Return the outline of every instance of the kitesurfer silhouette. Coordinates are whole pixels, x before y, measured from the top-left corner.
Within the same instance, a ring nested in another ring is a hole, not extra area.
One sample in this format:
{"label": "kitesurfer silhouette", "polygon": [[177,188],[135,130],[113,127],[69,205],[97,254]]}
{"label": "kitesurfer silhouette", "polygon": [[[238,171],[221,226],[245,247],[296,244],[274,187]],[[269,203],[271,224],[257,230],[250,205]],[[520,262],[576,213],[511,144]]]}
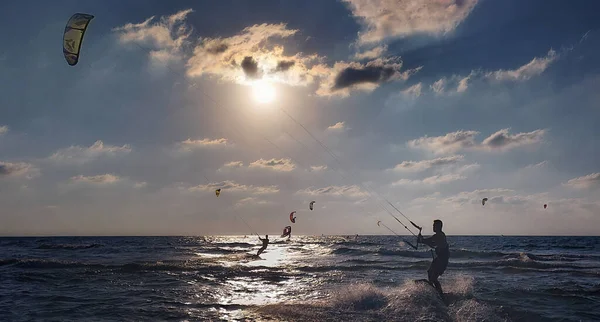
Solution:
{"label": "kitesurfer silhouette", "polygon": [[258,250],[257,255],[258,256],[266,249],[269,243],[268,235],[265,235],[265,239],[258,237],[260,241],[262,241],[263,244],[261,248]]}
{"label": "kitesurfer silhouette", "polygon": [[435,249],[435,253],[434,258],[428,270],[428,280],[439,292],[442,299],[444,298],[440,282],[438,281],[438,277],[442,275],[447,268],[449,257],[449,246],[446,240],[446,236],[442,229],[443,224],[441,220],[434,220],[433,225],[433,230],[435,233],[432,237],[424,238],[420,233],[418,236],[418,241],[427,245]]}

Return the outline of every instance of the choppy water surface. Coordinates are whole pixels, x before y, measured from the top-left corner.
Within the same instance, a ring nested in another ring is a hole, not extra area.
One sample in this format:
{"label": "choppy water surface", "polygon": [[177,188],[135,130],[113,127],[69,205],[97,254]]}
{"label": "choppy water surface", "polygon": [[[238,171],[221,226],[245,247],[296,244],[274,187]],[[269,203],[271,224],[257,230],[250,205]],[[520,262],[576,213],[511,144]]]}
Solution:
{"label": "choppy water surface", "polygon": [[429,286],[413,284],[411,280],[424,278],[432,256],[426,249],[415,251],[409,249],[392,236],[345,236],[323,237],[295,236],[288,242],[275,238],[260,258],[252,257],[261,244],[256,237],[224,236],[220,237],[118,237],[0,238],[0,321],[54,320],[117,321],[162,320],[185,321],[222,320],[292,321],[600,321],[600,237],[471,237],[447,236],[452,248],[449,268],[440,280],[450,302],[449,306],[444,305]]}

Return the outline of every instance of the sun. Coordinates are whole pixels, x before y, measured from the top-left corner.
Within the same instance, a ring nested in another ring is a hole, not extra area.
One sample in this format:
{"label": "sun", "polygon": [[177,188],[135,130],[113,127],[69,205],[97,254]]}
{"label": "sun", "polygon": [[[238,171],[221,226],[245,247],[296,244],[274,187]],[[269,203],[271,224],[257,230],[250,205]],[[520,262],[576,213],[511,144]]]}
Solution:
{"label": "sun", "polygon": [[260,103],[268,103],[272,102],[275,98],[276,94],[275,89],[272,84],[266,81],[256,81],[252,86],[253,88],[254,99]]}

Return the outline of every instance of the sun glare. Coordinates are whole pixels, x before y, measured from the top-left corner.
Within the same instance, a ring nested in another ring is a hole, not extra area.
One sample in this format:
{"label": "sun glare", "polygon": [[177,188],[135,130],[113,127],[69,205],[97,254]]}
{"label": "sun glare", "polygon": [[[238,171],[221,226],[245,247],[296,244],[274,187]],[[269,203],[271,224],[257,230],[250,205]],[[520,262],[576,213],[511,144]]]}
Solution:
{"label": "sun glare", "polygon": [[271,83],[264,81],[258,81],[253,84],[253,92],[255,100],[260,103],[267,103],[272,102],[275,98],[275,89]]}

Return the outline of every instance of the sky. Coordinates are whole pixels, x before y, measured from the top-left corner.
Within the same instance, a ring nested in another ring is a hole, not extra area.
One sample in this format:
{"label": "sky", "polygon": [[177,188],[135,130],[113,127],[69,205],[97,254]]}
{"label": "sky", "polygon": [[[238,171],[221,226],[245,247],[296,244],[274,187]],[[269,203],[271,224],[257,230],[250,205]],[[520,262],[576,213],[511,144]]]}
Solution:
{"label": "sky", "polygon": [[[433,0],[248,1],[55,1],[7,1],[0,3],[0,181],[0,235],[159,235],[280,234],[284,226],[292,225],[292,234],[392,234],[376,222],[380,221],[399,234],[410,234],[392,216],[407,224],[406,216],[431,234],[431,221],[441,218],[447,235],[596,235],[600,234],[600,90],[600,21],[596,17],[600,4],[596,1]],[[61,49],[65,24],[75,12],[95,15],[85,33],[78,64],[69,67]],[[288,219],[291,211],[297,211],[295,224]]]}

